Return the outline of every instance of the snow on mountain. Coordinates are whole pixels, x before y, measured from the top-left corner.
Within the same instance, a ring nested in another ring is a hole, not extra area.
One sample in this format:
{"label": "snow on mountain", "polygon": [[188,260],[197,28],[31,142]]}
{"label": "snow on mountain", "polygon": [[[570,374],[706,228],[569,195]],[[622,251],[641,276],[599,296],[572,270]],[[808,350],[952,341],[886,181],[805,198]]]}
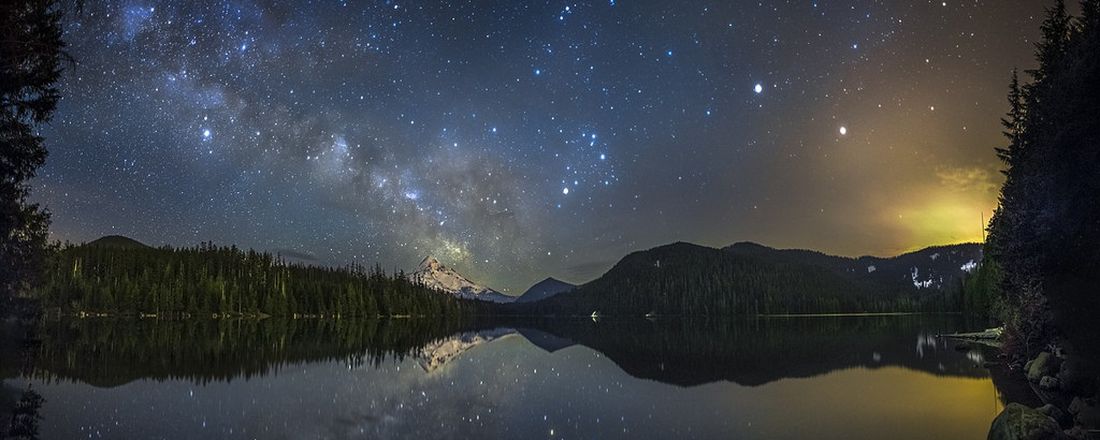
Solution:
{"label": "snow on mountain", "polygon": [[472,332],[462,332],[451,336],[425,345],[418,350],[415,357],[418,363],[425,372],[431,373],[439,370],[470,349],[495,340],[516,334],[516,330],[511,328],[496,328],[498,329]]}
{"label": "snow on mountain", "polygon": [[492,302],[503,303],[513,302],[516,298],[502,294],[482,285],[475,283],[452,269],[445,266],[433,257],[429,256],[424,258],[415,272],[411,275],[412,280],[430,288],[465,299],[473,299]]}
{"label": "snow on mountain", "polygon": [[788,263],[806,264],[826,268],[850,279],[873,283],[883,287],[922,290],[942,290],[957,285],[957,281],[976,268],[982,257],[982,245],[975,243],[969,243],[930,247],[892,257],[881,257],[865,256],[854,258],[828,255],[820,252],[805,250],[780,250],[749,242],[741,242],[723,249],[738,254],[771,259]]}

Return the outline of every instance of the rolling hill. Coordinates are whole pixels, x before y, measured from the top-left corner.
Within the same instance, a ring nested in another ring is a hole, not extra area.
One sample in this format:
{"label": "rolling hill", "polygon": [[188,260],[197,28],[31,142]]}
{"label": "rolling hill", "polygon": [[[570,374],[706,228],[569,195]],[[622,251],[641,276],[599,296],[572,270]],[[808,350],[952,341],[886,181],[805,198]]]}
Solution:
{"label": "rolling hill", "polygon": [[[720,249],[679,242],[627,255],[602,276],[573,290],[527,306],[536,313],[585,315],[595,312],[607,315],[708,315],[941,311],[956,310],[958,301],[957,289],[951,288],[951,278],[945,268],[970,255],[944,248],[933,258],[934,250],[888,259],[846,259],[808,251],[781,251],[758,245],[739,244],[730,248]],[[933,262],[942,260],[942,268],[936,265],[931,283],[910,271],[907,284],[901,276],[903,268],[925,258]],[[885,268],[876,276],[877,269],[869,271],[871,276],[858,275],[857,267],[868,273],[865,263],[881,265]]]}

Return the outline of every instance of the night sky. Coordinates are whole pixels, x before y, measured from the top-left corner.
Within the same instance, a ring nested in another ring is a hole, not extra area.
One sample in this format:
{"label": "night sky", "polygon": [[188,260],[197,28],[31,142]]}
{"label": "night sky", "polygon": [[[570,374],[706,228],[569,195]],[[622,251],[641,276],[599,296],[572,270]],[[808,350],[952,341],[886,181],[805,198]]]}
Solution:
{"label": "night sky", "polygon": [[811,248],[842,255],[891,254],[929,245],[981,240],[981,214],[988,220],[1001,179],[992,148],[1003,144],[998,119],[1007,108],[1005,96],[1012,67],[1030,68],[1044,2],[1014,0],[925,2],[885,1],[834,2],[646,1],[254,2],[88,1],[65,34],[78,64],[69,69],[62,88],[65,97],[45,134],[51,156],[36,181],[35,197],[53,212],[52,238],[78,242],[118,233],[152,244],[192,245],[205,241],[269,250],[311,264],[380,263],[386,268],[411,270],[428,253],[490,287],[517,294],[546,275],[580,283],[597,276],[628,252],[680,240],[717,247],[748,239],[773,246]]}

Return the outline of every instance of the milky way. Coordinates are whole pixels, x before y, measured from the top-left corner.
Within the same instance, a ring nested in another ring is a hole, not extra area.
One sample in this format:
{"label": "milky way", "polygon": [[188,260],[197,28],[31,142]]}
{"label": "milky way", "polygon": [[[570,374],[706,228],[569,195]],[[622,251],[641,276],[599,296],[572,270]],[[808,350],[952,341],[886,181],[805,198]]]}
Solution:
{"label": "milky way", "polygon": [[992,148],[1001,144],[998,122],[1011,67],[1028,68],[1043,4],[1023,1],[909,2],[610,1],[595,2],[200,2],[156,1],[88,2],[65,33],[78,64],[68,69],[57,117],[45,132],[52,155],[36,182],[36,197],[54,212],[53,238],[77,242],[119,233],[153,244],[192,245],[204,240],[274,251],[299,261],[321,264],[363,263],[408,270],[429,253],[484,284],[516,293],[546,275],[580,283],[596,276],[627,252],[678,240],[718,246],[745,240],[848,254],[889,253],[930,244],[980,239],[980,212],[988,218],[1000,180]]}

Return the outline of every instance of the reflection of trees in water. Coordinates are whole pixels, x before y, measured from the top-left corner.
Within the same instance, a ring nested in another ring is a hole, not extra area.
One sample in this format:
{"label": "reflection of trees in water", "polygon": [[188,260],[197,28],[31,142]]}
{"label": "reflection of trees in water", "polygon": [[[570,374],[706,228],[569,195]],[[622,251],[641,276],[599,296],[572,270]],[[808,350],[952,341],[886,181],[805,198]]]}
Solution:
{"label": "reflection of trees in water", "polygon": [[981,378],[987,374],[978,362],[928,335],[957,330],[948,318],[926,316],[894,317],[689,320],[679,319],[640,320],[484,319],[476,324],[447,323],[429,319],[385,320],[225,320],[184,321],[90,320],[48,322],[44,325],[33,375],[42,380],[75,380],[98,386],[116,386],[139,378],[192,380],[201,383],[265,375],[291,364],[340,361],[351,365],[377,365],[385,360],[424,355],[425,348],[457,346],[448,356],[457,358],[468,344],[447,344],[449,338],[470,338],[470,331],[494,331],[488,343],[503,334],[501,328],[515,329],[533,343],[551,352],[578,343],[603,353],[630,375],[685,386],[725,380],[744,385],[757,385],[784,378],[813,376],[844,368],[898,366],[929,373]]}
{"label": "reflection of trees in water", "polygon": [[34,325],[22,320],[5,320],[0,323],[0,440],[30,440],[38,438],[39,412],[45,400],[39,393],[29,386],[22,390],[5,383],[4,379],[14,377],[31,370],[32,356],[38,347],[34,337]]}
{"label": "reflection of trees in water", "polygon": [[437,320],[418,319],[396,320],[344,320],[322,319],[268,320],[199,320],[177,321],[125,320],[80,320],[47,322],[40,332],[42,343],[37,355],[33,376],[43,380],[75,380],[98,386],[117,386],[139,378],[192,380],[201,383],[267,375],[289,365],[312,362],[335,361],[355,366],[366,364],[378,365],[388,358],[400,360],[426,344],[451,334],[458,326]]}
{"label": "reflection of trees in water", "polygon": [[603,353],[631,375],[684,386],[727,380],[743,385],[758,385],[785,378],[814,376],[845,368],[898,366],[939,375],[982,377],[988,375],[981,363],[953,350],[944,342],[927,336],[956,330],[949,316],[917,316],[900,317],[815,318],[748,318],[721,320],[687,320],[625,321],[605,320],[595,323],[585,320],[548,322],[540,326],[542,330],[583,344]]}
{"label": "reflection of trees in water", "polygon": [[33,440],[38,438],[39,422],[41,418],[39,413],[44,402],[44,398],[32,388],[27,388],[9,412],[0,411],[0,414],[11,414],[2,420],[7,428],[0,426],[0,439],[7,440]]}

